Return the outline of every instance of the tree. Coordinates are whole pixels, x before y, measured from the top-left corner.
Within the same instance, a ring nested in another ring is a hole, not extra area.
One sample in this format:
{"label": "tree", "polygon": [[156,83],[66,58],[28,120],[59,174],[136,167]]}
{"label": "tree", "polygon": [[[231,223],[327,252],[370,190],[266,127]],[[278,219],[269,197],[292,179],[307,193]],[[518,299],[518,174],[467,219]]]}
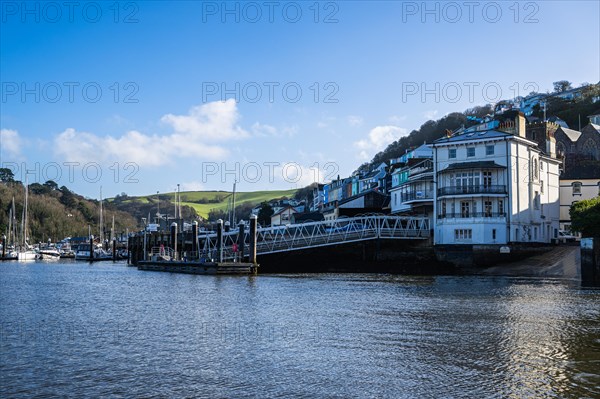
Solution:
{"label": "tree", "polygon": [[0,168],[0,181],[7,183],[14,182],[14,173],[8,168]]}
{"label": "tree", "polygon": [[600,237],[600,195],[592,199],[579,201],[572,205],[570,209],[571,225],[572,230],[579,232],[581,232],[584,237]]}
{"label": "tree", "polygon": [[561,93],[572,89],[572,83],[566,80],[560,80],[562,81],[553,82],[554,90],[555,93]]}
{"label": "tree", "polygon": [[51,180],[47,180],[43,185],[48,188],[52,191],[58,190],[58,188],[59,188],[57,183]]}
{"label": "tree", "polygon": [[271,224],[271,217],[274,213],[274,211],[270,204],[266,202],[262,202],[257,217],[258,215],[258,223],[262,225],[263,226],[267,226]]}
{"label": "tree", "polygon": [[67,207],[72,209],[73,208],[77,207],[78,203],[76,199],[74,194],[65,186],[61,186],[59,190],[62,194],[60,198],[60,202]]}
{"label": "tree", "polygon": [[29,190],[32,194],[41,195],[47,194],[50,190],[48,187],[39,183],[33,183],[29,185]]}

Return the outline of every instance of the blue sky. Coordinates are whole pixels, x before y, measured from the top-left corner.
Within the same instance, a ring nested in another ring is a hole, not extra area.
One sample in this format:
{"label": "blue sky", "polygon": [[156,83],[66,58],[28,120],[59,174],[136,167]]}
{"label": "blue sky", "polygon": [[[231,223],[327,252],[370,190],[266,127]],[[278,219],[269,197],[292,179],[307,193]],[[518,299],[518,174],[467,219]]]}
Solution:
{"label": "blue sky", "polygon": [[567,79],[576,85],[600,81],[600,7],[598,1],[476,2],[233,2],[153,1],[115,2],[80,2],[71,9],[62,2],[2,2],[0,39],[0,96],[1,162],[32,182],[53,178],[59,183],[90,197],[98,197],[101,185],[105,197],[124,192],[133,195],[172,191],[179,183],[183,189],[230,189],[235,179],[239,190],[288,189],[350,173],[391,142],[417,128],[428,119],[532,91],[551,91],[553,81]]}

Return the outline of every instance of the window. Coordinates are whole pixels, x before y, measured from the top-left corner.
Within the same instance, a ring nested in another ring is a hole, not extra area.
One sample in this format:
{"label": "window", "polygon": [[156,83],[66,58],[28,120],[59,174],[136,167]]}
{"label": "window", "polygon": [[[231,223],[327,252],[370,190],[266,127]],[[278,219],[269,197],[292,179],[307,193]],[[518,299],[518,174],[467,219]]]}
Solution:
{"label": "window", "polygon": [[573,183],[572,184],[572,195],[581,195],[581,189],[582,183],[580,182],[575,182]]}
{"label": "window", "polygon": [[486,188],[487,187],[491,186],[492,180],[492,172],[490,171],[484,171],[483,174],[483,184]]}
{"label": "window", "polygon": [[456,149],[449,149],[449,158],[456,158]]}
{"label": "window", "polygon": [[470,229],[456,229],[454,230],[455,236],[455,241],[471,241],[472,239],[472,230]]}
{"label": "window", "polygon": [[464,218],[469,218],[470,216],[470,202],[468,201],[461,201],[461,217]]}
{"label": "window", "polygon": [[444,217],[445,217],[446,213],[446,205],[445,201],[442,201],[441,204],[441,216]]}
{"label": "window", "polygon": [[495,147],[492,145],[488,145],[490,146],[486,146],[486,155],[494,155],[494,151]]}
{"label": "window", "polygon": [[494,240],[495,242],[496,238],[496,229],[492,229],[492,240]]}
{"label": "window", "polygon": [[532,172],[532,176],[533,180],[537,180],[539,175],[538,163],[537,159],[534,158],[533,161]]}
{"label": "window", "polygon": [[499,214],[503,215],[504,213],[504,204],[503,200],[498,200],[498,210]]}
{"label": "window", "polygon": [[490,201],[485,201],[484,204],[484,217],[492,217],[492,202]]}
{"label": "window", "polygon": [[467,150],[467,157],[474,157],[475,155],[475,148],[473,147],[468,147]]}
{"label": "window", "polygon": [[540,182],[540,190],[543,195],[544,192],[544,182],[542,179]]}
{"label": "window", "polygon": [[535,190],[534,201],[534,208],[535,210],[539,210],[540,208],[540,196],[538,192],[536,191]]}

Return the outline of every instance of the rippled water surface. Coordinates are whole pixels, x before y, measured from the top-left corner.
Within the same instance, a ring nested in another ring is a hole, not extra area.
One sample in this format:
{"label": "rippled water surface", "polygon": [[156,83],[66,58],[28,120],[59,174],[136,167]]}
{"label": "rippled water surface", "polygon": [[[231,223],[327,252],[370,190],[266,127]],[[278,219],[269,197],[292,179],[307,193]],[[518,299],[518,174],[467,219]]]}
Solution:
{"label": "rippled water surface", "polygon": [[241,398],[246,397],[475,398],[600,398],[600,291],[582,289],[572,282],[494,277],[418,277],[349,274],[236,277],[197,276],[139,271],[121,264],[45,263],[0,263],[0,397],[172,397]]}

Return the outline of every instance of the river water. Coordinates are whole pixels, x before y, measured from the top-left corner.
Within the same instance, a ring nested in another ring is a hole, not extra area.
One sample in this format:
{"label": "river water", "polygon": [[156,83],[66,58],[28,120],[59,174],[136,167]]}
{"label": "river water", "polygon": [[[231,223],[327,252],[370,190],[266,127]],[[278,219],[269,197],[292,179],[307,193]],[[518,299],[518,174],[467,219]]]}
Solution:
{"label": "river water", "polygon": [[361,274],[330,274],[235,276],[199,276],[139,271],[123,264],[47,263],[0,262],[0,397],[139,397],[272,398],[600,398],[600,290],[582,289],[575,281],[469,276],[422,277]]}

